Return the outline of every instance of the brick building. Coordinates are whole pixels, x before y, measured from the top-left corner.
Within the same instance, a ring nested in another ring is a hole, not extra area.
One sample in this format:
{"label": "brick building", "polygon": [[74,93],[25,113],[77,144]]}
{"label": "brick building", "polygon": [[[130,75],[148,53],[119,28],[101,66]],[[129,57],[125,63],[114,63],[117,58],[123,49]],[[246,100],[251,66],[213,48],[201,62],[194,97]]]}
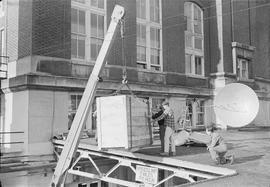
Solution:
{"label": "brick building", "polygon": [[[72,119],[76,111],[88,78],[93,67],[109,23],[111,14],[116,3],[125,7],[125,35],[123,43],[125,60],[122,60],[122,42],[119,31],[107,59],[107,63],[102,74],[103,81],[99,85],[97,96],[105,96],[114,93],[121,85],[123,68],[127,70],[128,82],[133,92],[138,96],[149,100],[149,108],[153,107],[163,99],[168,99],[178,118],[181,114],[184,107],[188,106],[188,114],[193,126],[199,128],[208,123],[215,122],[220,123],[216,118],[211,107],[215,91],[227,84],[233,82],[240,82],[248,85],[256,91],[260,101],[260,111],[253,124],[265,126],[270,125],[270,41],[269,1],[265,0],[250,1],[236,0],[232,1],[218,0],[197,0],[191,1],[165,0],[36,0],[2,0],[1,5],[0,23],[1,35],[1,56],[8,56],[8,67],[7,78],[3,77],[1,84],[1,132],[7,132],[1,135],[4,151],[20,151],[24,154],[43,154],[52,152],[51,137],[59,133],[67,132]],[[90,114],[85,127],[94,131],[96,126]],[[128,89],[124,87],[120,92],[129,94]],[[2,57],[2,63],[7,58]]]}

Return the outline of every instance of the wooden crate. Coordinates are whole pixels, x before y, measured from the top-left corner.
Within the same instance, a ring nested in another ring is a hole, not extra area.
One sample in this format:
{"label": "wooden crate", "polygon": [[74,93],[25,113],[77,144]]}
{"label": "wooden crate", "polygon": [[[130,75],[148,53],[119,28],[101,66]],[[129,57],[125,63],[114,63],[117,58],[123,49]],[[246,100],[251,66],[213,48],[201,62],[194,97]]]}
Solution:
{"label": "wooden crate", "polygon": [[152,128],[150,123],[150,119],[147,117],[149,114],[149,104],[142,101],[142,99],[135,98],[131,96],[124,95],[115,96],[103,97],[97,98],[97,122],[98,148],[110,148],[123,147],[127,149],[142,147],[152,145]]}

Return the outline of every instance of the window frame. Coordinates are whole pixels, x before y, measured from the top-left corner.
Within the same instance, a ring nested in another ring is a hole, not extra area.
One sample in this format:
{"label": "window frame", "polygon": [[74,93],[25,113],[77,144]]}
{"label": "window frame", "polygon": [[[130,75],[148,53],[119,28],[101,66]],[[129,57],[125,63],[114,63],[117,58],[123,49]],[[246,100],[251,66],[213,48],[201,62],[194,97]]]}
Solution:
{"label": "window frame", "polygon": [[[69,93],[68,96],[68,111],[67,115],[68,119],[68,123],[67,127],[69,131],[77,111],[81,100],[83,96],[83,93],[79,92],[75,92],[73,93]],[[95,97],[93,104],[90,109],[89,115],[85,122],[86,124],[84,128],[85,129],[90,129],[91,131],[95,131],[97,126],[96,118],[92,115],[93,113],[96,109],[96,99]],[[72,108],[72,96],[75,96],[76,98],[76,100],[75,109]],[[71,116],[72,114],[72,118],[71,122],[69,116]]]}
{"label": "window frame", "polygon": [[[3,57],[6,56],[6,50],[5,52],[6,48],[6,30],[3,26],[1,29],[0,27],[0,41],[1,39],[0,46],[0,57],[1,55],[0,60],[0,62],[1,68],[5,69],[6,72],[7,70],[7,57]],[[4,66],[6,67],[3,67]]]}
{"label": "window frame", "polygon": [[3,26],[1,29],[0,27],[0,40],[1,38],[0,45],[0,57],[1,55],[0,60],[0,78],[7,78],[8,76],[8,57],[6,55],[6,30]]}
{"label": "window frame", "polygon": [[2,17],[6,14],[5,13],[6,2],[5,2],[2,0],[0,2],[0,17]]}
{"label": "window frame", "polygon": [[[250,77],[249,72],[250,66],[249,68],[250,64],[250,60],[246,58],[238,57],[237,58],[237,77],[241,80],[247,80],[251,79],[248,77]],[[243,75],[243,62],[246,62],[246,66],[247,64],[246,68],[247,68],[245,72],[246,72],[244,77]]]}
{"label": "window frame", "polygon": [[[80,93],[70,93],[68,99],[68,130],[70,129],[75,116],[78,109],[79,104],[82,98],[82,95],[84,94]],[[77,109],[73,109],[72,106],[72,96],[75,96],[75,108]],[[72,116],[72,120],[71,120],[69,116]],[[78,99],[80,95],[80,100],[78,100]]]}
{"label": "window frame", "polygon": [[[186,112],[187,117],[190,121],[191,127],[203,127],[205,124],[206,117],[205,104],[205,100],[203,99],[199,99],[189,98],[187,99],[186,100],[186,106],[190,106],[188,108],[187,114]],[[202,123],[199,123],[199,115],[203,115],[203,119]],[[202,111],[200,110],[201,108],[202,110]]]}
{"label": "window frame", "polygon": [[[146,10],[145,14],[146,18],[145,19],[139,18],[140,17],[136,16],[136,28],[138,24],[144,25],[146,28],[146,61],[141,61],[136,58],[137,65],[137,68],[143,70],[147,70],[161,72],[163,71],[163,52],[162,45],[163,47],[162,40],[162,5],[161,0],[157,0],[159,1],[160,8],[159,6],[159,23],[152,21],[151,22],[150,11],[150,0],[145,0],[145,4]],[[158,29],[159,31],[159,48],[154,48],[158,50],[159,50],[159,55],[160,59],[159,60],[159,64],[151,64],[151,49],[153,48],[151,45],[151,28]],[[147,68],[142,68],[138,67],[138,65],[143,65]],[[136,50],[138,46],[140,46],[137,42],[137,37],[136,39]],[[150,67],[159,68],[159,70],[152,70],[152,68]],[[137,4],[136,6],[136,13],[138,12],[137,8]],[[137,1],[141,1],[142,0],[138,0],[135,2],[137,3]]]}
{"label": "window frame", "polygon": [[[195,102],[197,103],[196,106],[196,127],[204,126],[205,122],[205,101],[200,99]],[[199,115],[203,115],[202,117],[203,119],[201,123],[198,122],[200,122],[199,119]]]}
{"label": "window frame", "polygon": [[[103,16],[104,25],[103,26],[103,34],[102,43],[104,40],[107,29],[107,0],[104,0],[104,9],[96,7],[91,5],[91,1],[85,0],[85,3],[76,2],[75,0],[72,0],[71,4],[71,8],[82,10],[86,11],[85,12],[85,56],[82,60],[82,58],[73,57],[72,55],[71,59],[78,63],[85,64],[95,64],[95,60],[92,60],[91,57],[91,37],[92,39],[91,30],[91,14],[93,14]],[[77,33],[71,32],[72,36],[73,35]],[[71,49],[72,51],[72,47],[71,45]],[[78,47],[77,45],[77,49],[78,51]]]}
{"label": "window frame", "polygon": [[[184,32],[185,38],[185,56],[188,55],[192,56],[191,57],[190,66],[190,71],[188,71],[186,57],[185,60],[185,64],[186,68],[185,69],[185,73],[188,75],[200,77],[204,77],[205,75],[205,71],[204,64],[205,66],[204,59],[204,26],[203,13],[204,15],[202,8],[195,3],[191,2],[184,2],[188,4],[184,6],[184,9],[186,8],[186,6],[191,8],[191,12],[190,17],[191,15],[190,21],[190,23],[187,15],[185,15],[186,25],[190,25],[191,29],[190,31],[187,26]],[[194,11],[195,7],[199,9],[201,14],[201,20],[198,22],[201,22],[201,34],[196,33],[194,25],[195,21],[194,16]],[[196,71],[196,63],[195,58],[197,57],[201,57],[201,74],[197,74]],[[197,38],[201,39],[201,44],[202,49],[199,49],[195,48],[195,39]],[[191,38],[191,46],[187,46],[187,41],[188,37]],[[188,10],[183,11],[185,12],[189,12],[189,8]]]}

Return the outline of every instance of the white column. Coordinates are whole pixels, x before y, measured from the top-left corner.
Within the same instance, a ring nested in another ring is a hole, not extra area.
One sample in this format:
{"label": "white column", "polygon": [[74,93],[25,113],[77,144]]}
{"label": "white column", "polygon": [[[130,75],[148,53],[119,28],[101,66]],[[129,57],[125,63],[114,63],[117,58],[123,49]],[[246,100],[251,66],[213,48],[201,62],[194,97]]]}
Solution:
{"label": "white column", "polygon": [[224,59],[223,36],[223,20],[222,13],[223,15],[222,6],[222,1],[224,0],[216,0],[216,8],[217,22],[217,26],[218,42],[219,58],[220,56],[219,61],[217,65],[217,68],[218,72],[224,72]]}

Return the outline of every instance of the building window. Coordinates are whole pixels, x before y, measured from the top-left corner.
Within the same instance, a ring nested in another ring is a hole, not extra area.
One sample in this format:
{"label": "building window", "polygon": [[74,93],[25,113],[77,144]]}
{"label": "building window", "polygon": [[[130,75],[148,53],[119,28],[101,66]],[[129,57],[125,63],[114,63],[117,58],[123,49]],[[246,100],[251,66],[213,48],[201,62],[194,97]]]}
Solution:
{"label": "building window", "polygon": [[136,8],[137,18],[144,19],[146,19],[146,0],[136,0]]}
{"label": "building window", "polygon": [[0,31],[0,78],[7,78],[7,60],[8,60],[6,56],[5,58],[5,51],[4,53],[5,45],[4,29],[3,29],[1,30]]}
{"label": "building window", "polygon": [[71,19],[71,33],[72,31],[71,40],[71,53],[73,59],[81,59],[92,62],[95,62],[102,44],[104,38],[106,27],[105,4],[105,0],[93,0],[89,1],[81,0],[72,0]]}
{"label": "building window", "polygon": [[189,110],[185,113],[187,114],[186,119],[189,123],[190,121],[190,125],[194,127],[201,126],[205,125],[204,124],[205,114],[205,109],[204,111],[205,105],[205,104],[204,100],[196,99],[187,99],[186,102],[187,110]]}
{"label": "building window", "polygon": [[254,78],[252,66],[255,52],[255,48],[256,47],[245,44],[236,42],[232,42],[232,48],[233,66],[233,73],[236,74],[238,80],[242,80],[246,81],[247,80],[251,80]]}
{"label": "building window", "polygon": [[91,44],[91,60],[94,61],[95,61],[97,57],[103,41],[104,37],[104,16],[91,13],[91,40],[90,38]]}
{"label": "building window", "polygon": [[150,0],[150,20],[157,23],[160,23],[160,1],[158,0]]}
{"label": "building window", "polygon": [[186,101],[186,107],[187,105],[186,111],[187,109],[186,114],[186,121],[188,122],[188,126],[192,126],[193,122],[192,124],[193,119],[192,121],[193,117],[193,101],[189,99]]}
{"label": "building window", "polygon": [[162,71],[162,42],[161,38],[162,34],[161,15],[161,0],[136,0],[137,24],[137,67],[144,69],[150,69],[156,71]]}
{"label": "building window", "polygon": [[204,108],[204,101],[202,100],[198,100],[197,102],[196,109],[197,115],[196,126],[203,126],[204,124],[204,113],[205,115]]}
{"label": "building window", "polygon": [[0,3],[0,17],[4,16],[4,13],[5,9],[4,11],[5,7],[4,6],[5,4],[3,3],[6,3],[2,1],[4,0],[1,0]]}
{"label": "building window", "polygon": [[72,1],[80,3],[83,3],[84,5],[85,1],[86,0],[72,0]]}
{"label": "building window", "polygon": [[249,79],[249,61],[248,59],[238,58],[237,63],[237,75],[239,79],[241,79],[245,80]]}
{"label": "building window", "polygon": [[71,54],[73,58],[76,58],[85,59],[85,44],[86,34],[85,25],[85,11],[72,8],[71,11],[71,33],[72,31],[71,40]]}
{"label": "building window", "polygon": [[203,35],[204,37],[203,30],[203,12],[201,8],[197,5],[194,3],[189,2],[185,2],[184,7],[184,12],[186,24],[185,31],[185,60],[186,74],[204,76],[204,44]]}
{"label": "building window", "polygon": [[[68,130],[70,129],[76,113],[78,109],[80,102],[82,98],[82,94],[78,94],[80,93],[76,94],[71,94],[69,99],[68,116]],[[96,117],[97,116],[93,115],[96,110],[96,98],[93,103],[92,107],[88,116],[86,120],[86,124],[85,128],[88,129],[92,130],[96,130],[96,124],[97,126]]]}
{"label": "building window", "polygon": [[1,63],[5,61],[3,61],[4,51],[4,44],[5,44],[4,40],[5,42],[4,37],[4,30],[2,30],[4,29],[0,30],[0,57],[1,55],[0,60]]}
{"label": "building window", "polygon": [[104,0],[91,0],[91,6],[101,9],[104,9]]}
{"label": "building window", "polygon": [[70,95],[70,101],[68,111],[68,130],[70,129],[74,118],[78,108],[79,104],[81,100],[82,96],[81,94],[73,94],[75,95]]}

